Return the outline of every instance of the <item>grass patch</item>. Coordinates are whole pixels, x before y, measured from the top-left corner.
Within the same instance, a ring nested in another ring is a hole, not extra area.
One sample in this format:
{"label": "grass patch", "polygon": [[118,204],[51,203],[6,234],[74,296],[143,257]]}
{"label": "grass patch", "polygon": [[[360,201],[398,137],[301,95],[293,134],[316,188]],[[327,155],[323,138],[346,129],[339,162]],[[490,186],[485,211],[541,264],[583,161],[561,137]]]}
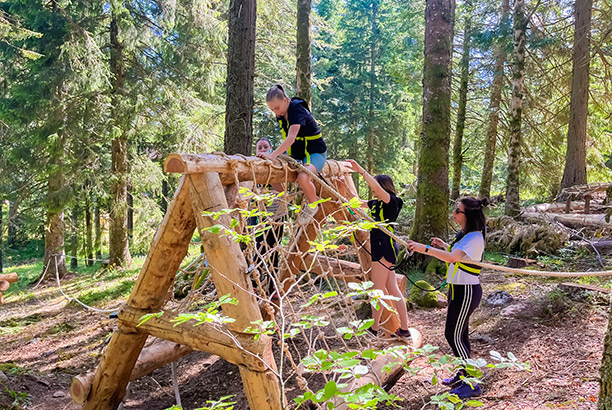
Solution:
{"label": "grass patch", "polygon": [[[91,289],[81,293],[76,297],[83,303],[90,306],[96,305],[101,302],[105,302],[122,297],[128,297],[136,281],[127,279],[129,280],[118,281],[110,284],[103,284],[108,287],[103,289],[99,288]],[[76,306],[77,302],[73,301],[69,304]]]}
{"label": "grass patch", "polygon": [[34,314],[21,318],[10,318],[1,322],[0,323],[0,335],[12,335],[17,334],[22,332],[24,328],[30,325],[35,324],[45,319],[44,315],[38,314]]}
{"label": "grass patch", "polygon": [[21,375],[26,374],[30,371],[29,370],[23,367],[21,367],[12,362],[7,362],[3,363],[0,363],[0,369],[4,374],[13,376],[16,375]]}
{"label": "grass patch", "polygon": [[508,255],[497,252],[493,252],[485,251],[483,260],[496,263],[500,265],[505,265],[510,257]]}
{"label": "grass patch", "polygon": [[68,322],[64,322],[54,326],[48,333],[52,334],[56,334],[56,335],[68,333],[78,327],[78,326],[79,325]]}

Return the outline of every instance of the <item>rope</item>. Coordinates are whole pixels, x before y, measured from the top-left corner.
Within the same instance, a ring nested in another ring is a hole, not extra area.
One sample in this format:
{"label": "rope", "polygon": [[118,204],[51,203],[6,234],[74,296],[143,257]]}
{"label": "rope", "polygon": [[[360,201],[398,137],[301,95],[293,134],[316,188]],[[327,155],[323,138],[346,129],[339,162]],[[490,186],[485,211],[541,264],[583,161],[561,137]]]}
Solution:
{"label": "rope", "polygon": [[[485,262],[479,262],[463,259],[457,262],[463,262],[479,266],[483,268],[515,274],[554,277],[576,277],[599,276],[612,276],[612,270],[589,272],[566,272],[544,271],[537,271],[526,269],[506,267]],[[335,197],[345,203],[348,202],[345,198],[331,187],[323,180],[307,168],[293,158],[288,159],[283,155],[283,159],[289,161],[293,161],[293,165],[300,167],[300,172],[306,172],[320,184],[325,186]],[[384,232],[403,246],[407,247],[407,242],[383,226],[377,228]],[[360,209],[356,209],[365,220],[374,221]]]}
{"label": "rope", "polygon": [[76,302],[85,308],[94,311],[102,313],[111,313],[116,311],[118,307],[111,309],[99,309],[89,306],[82,302],[77,298],[72,298],[66,295],[63,290],[61,286],[59,274],[57,256],[65,256],[61,254],[49,255],[54,258],[55,264],[56,277],[58,288],[60,292],[69,302],[74,301]]}

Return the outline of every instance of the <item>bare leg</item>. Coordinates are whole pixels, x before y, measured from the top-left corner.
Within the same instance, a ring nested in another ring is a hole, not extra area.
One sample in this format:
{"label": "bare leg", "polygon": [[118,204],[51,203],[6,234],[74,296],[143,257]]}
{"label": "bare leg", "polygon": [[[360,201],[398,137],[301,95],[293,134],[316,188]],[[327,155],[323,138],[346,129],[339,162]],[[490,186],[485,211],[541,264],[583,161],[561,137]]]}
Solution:
{"label": "bare leg", "polygon": [[[388,274],[386,281],[386,288],[388,293],[393,296],[400,298],[400,300],[394,301],[394,305],[399,314],[400,322],[400,328],[406,330],[408,329],[408,322],[406,302],[405,301],[404,296],[399,288],[395,274],[391,271],[387,270]],[[389,266],[391,264],[384,258],[380,259],[385,265]]]}
{"label": "bare leg", "polygon": [[[374,285],[374,289],[382,290],[386,294],[386,287],[387,277],[391,272],[383,266],[379,262],[372,261],[371,274],[371,278]],[[377,311],[372,305],[372,318],[374,319],[374,323],[371,327],[374,331],[379,329],[381,314],[382,316],[382,306],[379,305],[379,309]]]}
{"label": "bare leg", "polygon": [[[317,199],[315,187],[310,177],[310,175],[304,172],[300,172],[298,175],[297,180],[298,183],[302,189],[306,198],[310,204],[314,203]],[[314,173],[317,172],[315,167],[311,164],[312,165],[306,165],[304,166]]]}

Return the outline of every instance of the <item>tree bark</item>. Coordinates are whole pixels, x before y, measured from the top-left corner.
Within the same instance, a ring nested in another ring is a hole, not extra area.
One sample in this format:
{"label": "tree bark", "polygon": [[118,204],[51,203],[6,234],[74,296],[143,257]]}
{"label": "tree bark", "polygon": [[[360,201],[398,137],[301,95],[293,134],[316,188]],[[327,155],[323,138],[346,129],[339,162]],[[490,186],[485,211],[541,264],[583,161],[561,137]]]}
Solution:
{"label": "tree bark", "polygon": [[226,95],[226,107],[224,152],[228,154],[237,154],[250,155],[252,151],[252,132],[254,72],[255,58],[256,0],[230,0],[228,23],[228,37]]}
{"label": "tree bark", "polygon": [[71,249],[70,268],[75,270],[78,266],[78,231],[78,227],[79,211],[78,204],[75,204],[72,209],[71,222],[71,242],[70,247]]}
{"label": "tree bark", "polygon": [[[92,225],[91,204],[89,192],[86,192],[85,199],[86,197],[85,210],[85,222],[86,230],[85,234],[86,246],[86,256],[87,254],[86,265],[89,266],[93,266],[93,238]],[[87,186],[86,189],[90,189]]]}
{"label": "tree bark", "polygon": [[609,311],[609,320],[604,340],[602,363],[600,370],[600,388],[597,408],[600,410],[608,410],[612,409],[612,308]]}
{"label": "tree bark", "polygon": [[8,228],[7,237],[7,246],[10,248],[14,248],[17,243],[17,227],[16,218],[18,207],[20,200],[17,200],[9,202],[9,209],[7,221]]}
{"label": "tree bark", "polygon": [[491,194],[492,177],[494,164],[498,132],[499,114],[504,75],[504,67],[506,59],[505,42],[505,32],[502,31],[505,26],[505,22],[508,17],[509,5],[509,0],[502,0],[502,4],[499,27],[500,37],[495,47],[495,55],[494,78],[491,87],[491,94],[489,108],[489,113],[484,162],[479,192],[479,198],[489,198]]}
{"label": "tree bark", "polygon": [[521,131],[523,102],[526,37],[526,31],[528,22],[525,15],[525,5],[524,0],[515,0],[514,9],[514,21],[513,25],[514,35],[514,44],[512,74],[512,108],[510,126],[510,136],[508,156],[508,174],[506,184],[506,199],[505,214],[511,216],[515,216],[519,214],[520,210],[520,194],[519,189],[521,145],[522,139],[522,129]]}
{"label": "tree bark", "polygon": [[[368,149],[366,154],[367,160],[366,164],[368,173],[374,176],[374,162],[375,140],[375,132],[373,124],[374,118],[376,91],[376,51],[378,35],[379,33],[377,25],[377,11],[378,2],[373,0],[371,8],[371,25],[370,48],[370,68],[369,77],[370,81],[369,94],[369,104],[368,125],[369,129],[368,142]],[[372,189],[368,184],[368,198],[372,198]]]}
{"label": "tree bark", "polygon": [[433,0],[426,2],[425,19],[425,38],[423,92],[423,127],[421,137],[421,150],[419,156],[417,198],[413,228],[411,238],[417,241],[425,241],[433,236],[446,237],[447,230],[449,190],[448,185],[448,170],[450,135],[451,60],[455,1],[451,0]]}
{"label": "tree bark", "polygon": [[118,16],[115,7],[111,5],[110,42],[110,66],[113,77],[112,81],[111,104],[111,114],[114,122],[113,129],[114,137],[111,144],[112,165],[111,210],[109,244],[109,262],[111,266],[126,267],[131,266],[127,226],[128,167],[127,135],[124,128],[126,127],[125,112],[127,108],[124,103],[126,95],[125,87],[126,71],[124,56],[124,45],[120,39]]}
{"label": "tree bark", "polygon": [[64,155],[66,140],[66,136],[62,130],[60,130],[53,145],[50,149],[50,170],[48,178],[47,207],[47,220],[45,230],[45,245],[44,266],[43,271],[44,279],[55,278],[56,274],[62,279],[67,272],[65,260],[64,239],[65,232],[64,215],[64,200],[62,191],[65,185],[64,166]]}
{"label": "tree bark", "polygon": [[590,59],[591,20],[592,8],[592,0],[576,0],[575,5],[575,22],[572,77],[572,89],[570,103],[570,114],[567,138],[567,145],[564,172],[560,188],[564,188],[587,183],[586,156],[586,147],[589,87]]}
{"label": "tree bark", "polygon": [[3,232],[3,212],[4,200],[0,199],[0,273],[4,272],[3,271],[2,246]]}
{"label": "tree bark", "polygon": [[458,199],[460,192],[461,176],[463,161],[463,149],[462,144],[465,126],[467,96],[469,80],[469,68],[471,41],[471,22],[472,4],[470,0],[466,0],[465,5],[466,13],[462,56],[460,64],[460,81],[459,98],[457,118],[456,129],[453,147],[453,177],[451,195],[451,199]]}
{"label": "tree bark", "polygon": [[127,198],[127,225],[128,239],[131,244],[133,239],[134,223],[134,216],[133,199],[131,183],[128,187]]}
{"label": "tree bark", "polygon": [[297,0],[297,29],[296,60],[296,94],[305,100],[310,107],[311,102],[311,49],[310,22],[311,0]]}
{"label": "tree bark", "polygon": [[100,205],[99,199],[97,199],[94,208],[94,225],[95,235],[94,246],[96,259],[101,259],[102,255],[101,248],[101,235],[102,237],[101,224]]}

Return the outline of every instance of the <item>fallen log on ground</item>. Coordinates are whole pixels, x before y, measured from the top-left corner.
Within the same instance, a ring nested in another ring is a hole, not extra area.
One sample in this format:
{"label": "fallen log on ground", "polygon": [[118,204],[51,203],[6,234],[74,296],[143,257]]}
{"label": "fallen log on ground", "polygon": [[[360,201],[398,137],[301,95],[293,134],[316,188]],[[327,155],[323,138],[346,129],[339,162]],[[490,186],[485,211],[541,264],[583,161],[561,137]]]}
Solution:
{"label": "fallen log on ground", "polygon": [[[135,380],[153,372],[153,371],[179,359],[193,351],[191,347],[164,340],[159,339],[143,349],[133,369],[130,377],[130,381]],[[78,404],[83,404],[86,400],[90,390],[96,371],[95,370],[73,377],[70,389],[70,394],[74,402]]]}
{"label": "fallen log on ground", "polygon": [[527,220],[534,219],[538,220],[551,221],[549,220],[555,221],[572,228],[580,228],[584,227],[595,228],[612,228],[612,219],[609,223],[605,219],[605,214],[560,214],[544,212],[524,212],[520,217]]}

